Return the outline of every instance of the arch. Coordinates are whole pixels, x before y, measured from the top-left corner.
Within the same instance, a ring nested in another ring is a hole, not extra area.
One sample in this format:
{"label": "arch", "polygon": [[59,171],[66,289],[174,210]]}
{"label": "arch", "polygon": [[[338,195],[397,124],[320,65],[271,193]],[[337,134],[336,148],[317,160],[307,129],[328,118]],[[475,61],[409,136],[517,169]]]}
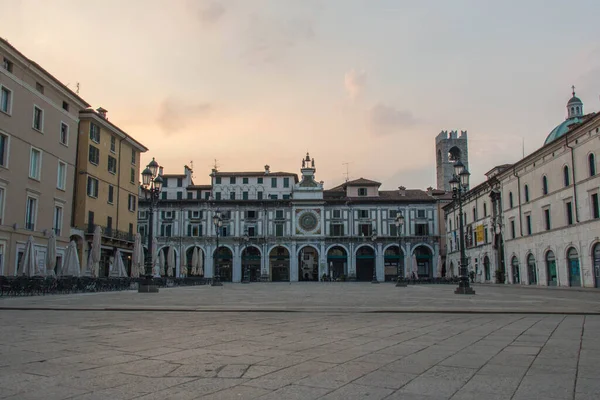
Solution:
{"label": "arch", "polygon": [[570,179],[569,166],[567,165],[566,164],[563,168],[563,174],[564,186],[567,187],[570,185]]}
{"label": "arch", "polygon": [[542,193],[543,195],[547,195],[548,193],[548,181],[546,175],[542,176]]}
{"label": "arch", "polygon": [[[203,276],[205,271],[206,259],[206,254],[202,247],[198,245],[190,245],[185,248],[185,266],[186,272],[182,275],[193,276]],[[198,273],[192,273],[196,271],[193,270],[192,262],[193,252],[194,248],[198,248],[198,254],[200,258],[200,264],[201,268],[199,269]]]}
{"label": "arch", "polygon": [[319,273],[320,255],[319,251],[315,245],[306,244],[301,246],[297,249],[298,269],[298,281],[319,281],[320,279]]}
{"label": "arch", "polygon": [[360,244],[355,250],[355,254],[360,248],[364,247],[368,247],[372,249],[374,251],[375,251],[375,247],[372,245],[368,243],[364,243]]}
{"label": "arch", "polygon": [[214,249],[212,253],[212,258],[214,261],[214,267],[215,276],[219,276],[221,281],[226,282],[232,282],[233,265],[232,267],[234,250],[229,246],[220,244],[219,247]]}
{"label": "arch", "polygon": [[530,251],[526,257],[526,261],[528,274],[529,284],[532,285],[536,285],[537,283],[537,273],[535,257]]}
{"label": "arch", "polygon": [[571,114],[574,114],[575,112],[575,108],[573,107],[571,107]]}
{"label": "arch", "polygon": [[334,280],[343,279],[347,275],[348,257],[348,252],[344,246],[338,245],[333,245],[328,248],[326,253],[327,257],[327,262],[328,272],[329,279]]}
{"label": "arch", "polygon": [[513,254],[511,260],[511,266],[513,270],[512,272],[513,274],[513,283],[517,283],[516,284],[520,283],[520,272],[519,261],[517,256]]}
{"label": "arch", "polygon": [[557,273],[556,262],[556,258],[552,250],[547,250],[545,254],[546,269],[547,281],[547,286],[557,286],[558,282]]}
{"label": "arch", "polygon": [[249,244],[244,247],[241,251],[240,255],[241,263],[242,280],[246,282],[250,281],[253,282],[260,280],[261,272],[262,253],[260,248],[257,245]]}
{"label": "arch", "polygon": [[327,247],[325,251],[325,254],[328,254],[330,249],[331,249],[335,247],[339,247],[343,249],[346,253],[347,254],[349,254],[349,250],[348,249],[345,245],[341,244],[332,244]]}
{"label": "arch", "polygon": [[[423,246],[429,249],[431,253],[431,254],[435,254],[435,252],[434,248],[430,245],[426,243],[422,242],[415,244],[412,248],[410,252],[411,255],[414,255],[416,249],[419,247]],[[465,230],[466,232],[466,227]]]}
{"label": "arch", "polygon": [[[433,255],[435,252],[432,247],[424,243],[420,243],[413,247],[411,254],[416,257],[417,265],[417,271],[418,277],[423,278],[432,278],[432,268]],[[413,265],[410,266],[414,269]]]}
{"label": "arch", "polygon": [[483,260],[485,279],[487,281],[491,281],[491,273],[490,260],[488,256],[486,254],[484,257],[484,262]]}
{"label": "arch", "polygon": [[462,159],[462,153],[461,151],[457,146],[454,146],[448,150],[448,161],[451,162],[455,162]]}
{"label": "arch", "polygon": [[591,262],[595,284],[595,288],[600,288],[600,242],[597,241],[592,244],[591,249]]}
{"label": "arch", "polygon": [[268,248],[267,254],[270,256],[272,251],[277,248],[280,247],[285,248],[289,254],[291,254],[291,250],[290,249],[287,245],[281,244],[276,244]]}
{"label": "arch", "polygon": [[314,244],[301,244],[297,249],[297,255],[300,255],[300,252],[304,249],[308,247],[310,247],[314,249],[319,253],[318,247],[319,247],[318,245]]}
{"label": "arch", "polygon": [[570,246],[567,250],[566,253],[568,277],[569,281],[569,286],[573,287],[577,287],[581,286],[581,275],[579,257],[579,253],[574,246]]}
{"label": "arch", "polygon": [[375,275],[376,257],[376,252],[373,246],[368,244],[364,244],[355,249],[356,261],[356,277],[358,281],[372,281]]}
{"label": "arch", "polygon": [[595,155],[594,153],[590,153],[588,156],[588,168],[589,176],[591,177],[596,175],[596,168]]}
{"label": "arch", "polygon": [[269,256],[269,267],[271,280],[275,282],[280,281],[290,281],[290,257],[291,253],[287,246],[281,245],[274,245],[270,250],[268,254]]}
{"label": "arch", "polygon": [[[177,276],[179,261],[180,260],[179,249],[174,245],[160,245],[159,243],[157,254],[157,261],[162,251],[165,262],[164,269],[166,276],[169,276],[169,272],[172,271],[172,276]],[[169,248],[173,248],[175,255],[175,265],[173,265],[171,270],[168,261],[168,252]]]}
{"label": "arch", "polygon": [[383,249],[384,259],[384,281],[396,281],[399,277],[403,279],[405,274],[404,271],[404,252],[399,244],[389,244]]}
{"label": "arch", "polygon": [[575,106],[577,107],[574,109],[576,109],[576,113],[579,114],[579,109],[580,111],[579,106]]}

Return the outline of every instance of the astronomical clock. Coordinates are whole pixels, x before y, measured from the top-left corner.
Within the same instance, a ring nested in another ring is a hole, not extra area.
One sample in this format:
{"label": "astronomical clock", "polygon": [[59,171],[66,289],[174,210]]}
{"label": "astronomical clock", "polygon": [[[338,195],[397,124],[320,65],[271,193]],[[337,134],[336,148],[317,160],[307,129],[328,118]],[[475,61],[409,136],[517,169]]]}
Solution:
{"label": "astronomical clock", "polygon": [[296,235],[317,235],[321,234],[321,209],[301,209],[296,211]]}

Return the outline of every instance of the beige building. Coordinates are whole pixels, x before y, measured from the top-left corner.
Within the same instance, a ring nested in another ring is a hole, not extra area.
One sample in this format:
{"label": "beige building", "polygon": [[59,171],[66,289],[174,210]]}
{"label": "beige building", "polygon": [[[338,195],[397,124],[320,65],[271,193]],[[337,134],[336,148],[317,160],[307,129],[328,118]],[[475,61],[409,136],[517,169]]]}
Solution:
{"label": "beige building", "polygon": [[82,265],[85,265],[95,226],[101,226],[103,234],[99,276],[107,276],[109,272],[109,264],[114,262],[115,250],[120,249],[126,269],[130,272],[134,236],[137,231],[137,206],[140,170],[140,153],[149,150],[107,119],[107,110],[100,108],[96,111],[91,109],[81,110],[80,115],[74,212],[72,237],[77,242]]}
{"label": "beige building", "polygon": [[48,238],[52,230],[56,231],[58,263],[62,262],[61,258],[69,240],[75,172],[79,111],[89,106],[85,101],[37,64],[23,55],[5,40],[0,39],[0,131],[0,275],[15,275],[19,259],[29,236],[33,235],[36,245],[36,256],[39,268],[45,270],[44,263]]}

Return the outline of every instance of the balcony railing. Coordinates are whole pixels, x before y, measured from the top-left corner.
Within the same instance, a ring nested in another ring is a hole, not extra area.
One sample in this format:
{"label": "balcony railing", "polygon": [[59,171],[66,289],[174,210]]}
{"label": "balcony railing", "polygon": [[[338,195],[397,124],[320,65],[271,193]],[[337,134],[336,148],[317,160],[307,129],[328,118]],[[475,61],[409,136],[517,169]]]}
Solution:
{"label": "balcony railing", "polygon": [[[129,232],[120,231],[111,227],[107,227],[101,226],[102,232],[102,236],[110,239],[130,242],[134,242],[134,235]],[[97,225],[88,225],[84,231],[88,234],[94,234],[95,226]]]}

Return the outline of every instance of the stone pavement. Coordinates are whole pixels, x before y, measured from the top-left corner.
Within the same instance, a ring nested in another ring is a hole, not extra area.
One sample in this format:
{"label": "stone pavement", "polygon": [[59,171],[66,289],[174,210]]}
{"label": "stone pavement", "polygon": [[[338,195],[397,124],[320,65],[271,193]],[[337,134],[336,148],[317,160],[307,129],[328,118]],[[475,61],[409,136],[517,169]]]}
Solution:
{"label": "stone pavement", "polygon": [[2,310],[0,317],[0,398],[25,400],[158,399],[298,399],[349,400],[356,399],[453,400],[521,400],[546,399],[597,400],[600,396],[599,366],[600,362],[600,316],[560,315],[444,314],[332,313],[192,312],[145,312]]}

